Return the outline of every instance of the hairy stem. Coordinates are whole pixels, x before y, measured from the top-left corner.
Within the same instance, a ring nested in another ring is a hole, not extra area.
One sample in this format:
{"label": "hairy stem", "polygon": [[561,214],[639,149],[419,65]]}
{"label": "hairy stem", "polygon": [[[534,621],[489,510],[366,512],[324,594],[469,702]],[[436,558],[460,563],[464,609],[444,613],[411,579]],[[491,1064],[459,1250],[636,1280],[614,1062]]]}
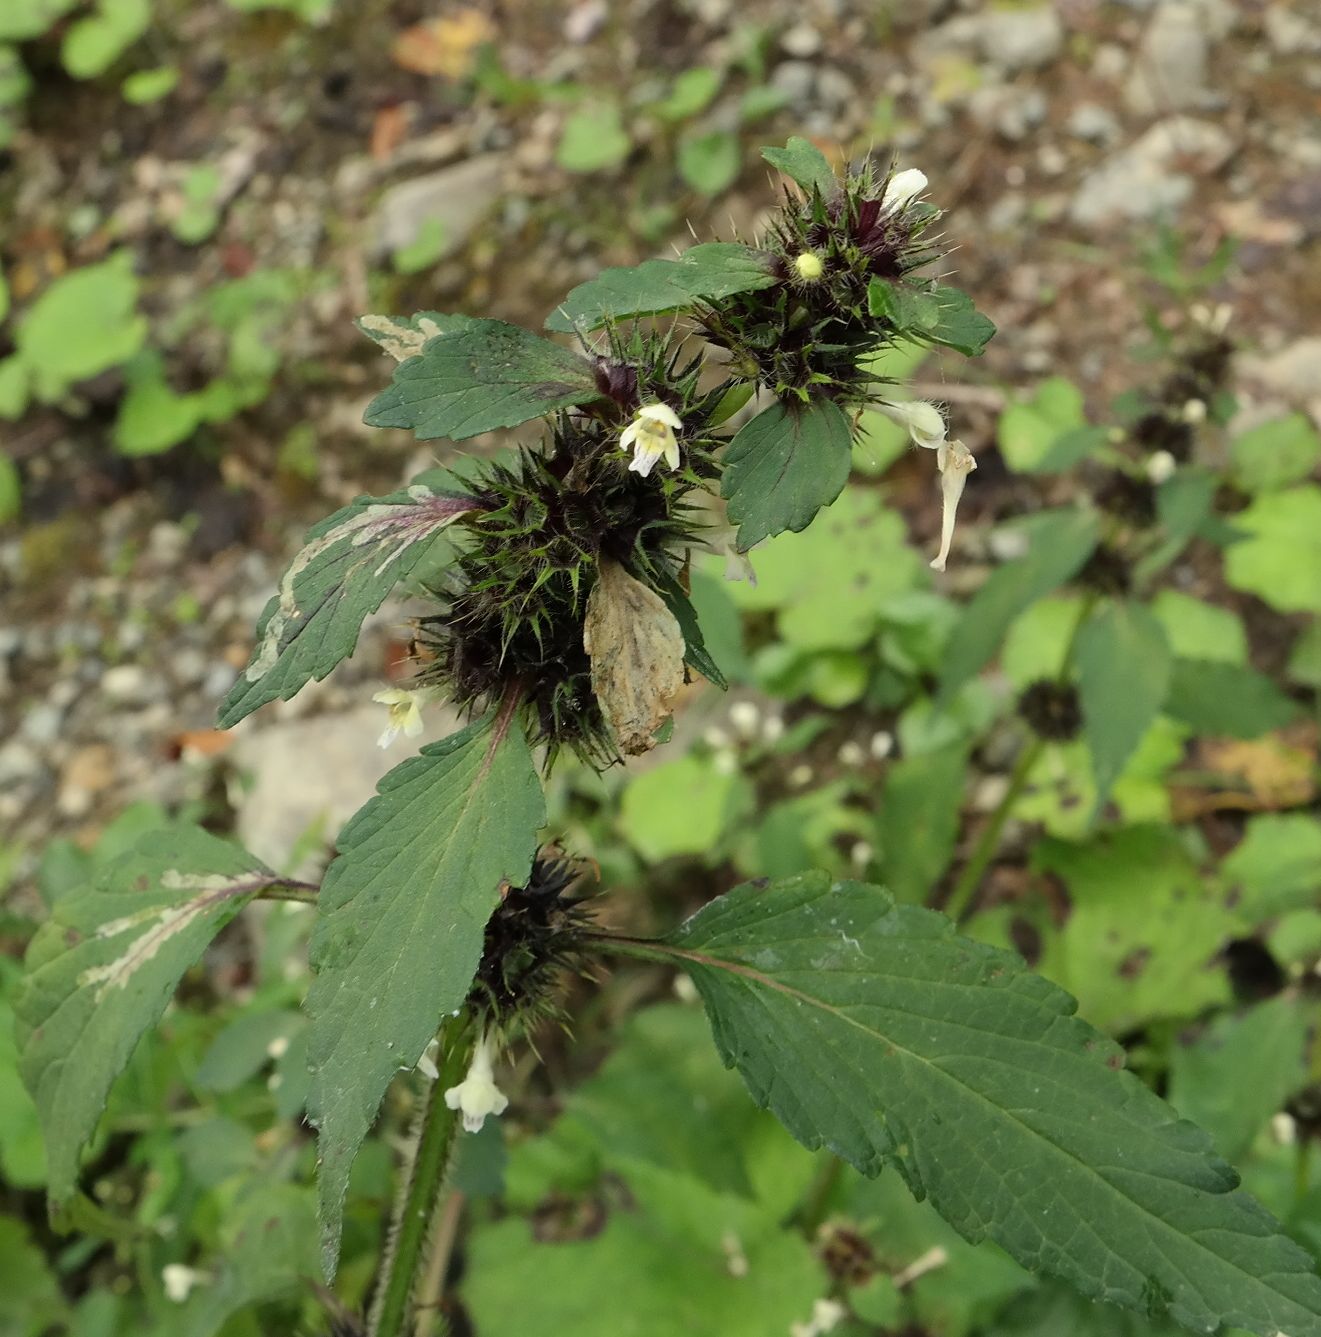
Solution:
{"label": "hairy stem", "polygon": [[[1046,747],[1041,736],[1035,736],[1020,752],[1004,794],[979,838],[973,852],[961,872],[944,906],[944,912],[958,923],[964,921],[974,909],[983,876],[999,852],[1001,837],[1032,770]],[[1096,603],[1096,596],[1089,594],[1082,602],[1067,641],[1056,681],[1066,682],[1072,668],[1078,635]]]}
{"label": "hairy stem", "polygon": [[440,1037],[441,1050],[438,1079],[430,1085],[408,1174],[396,1207],[396,1211],[368,1324],[368,1337],[403,1337],[416,1287],[427,1262],[425,1243],[460,1125],[460,1113],[447,1107],[443,1092],[462,1081],[472,1054],[473,1042],[469,1016],[465,1013],[446,1022]]}

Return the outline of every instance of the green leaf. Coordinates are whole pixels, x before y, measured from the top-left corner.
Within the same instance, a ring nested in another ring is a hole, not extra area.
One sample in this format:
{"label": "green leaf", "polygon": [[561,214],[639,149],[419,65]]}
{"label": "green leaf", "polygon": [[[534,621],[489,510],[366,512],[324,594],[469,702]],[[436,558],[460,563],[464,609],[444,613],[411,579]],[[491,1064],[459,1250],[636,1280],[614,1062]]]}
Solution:
{"label": "green leaf", "polygon": [[320,1134],[320,1203],[324,1268],[333,1276],[349,1169],[395,1072],[414,1066],[446,1015],[463,1005],[479,962],[485,925],[505,883],[522,886],[527,880],[546,808],[531,751],[517,723],[502,733],[487,718],[422,751],[387,774],[373,797],[339,834],[338,855],[326,872],[310,952],[315,977],[308,996],[310,1066],[314,1074],[307,1109]]}
{"label": "green leaf", "polygon": [[658,568],[651,574],[654,587],[679,625],[685,642],[684,662],[722,690],[727,690],[728,683],[719,666],[707,650],[696,610],[677,578],[667,571]]}
{"label": "green leaf", "polygon": [[959,744],[896,761],[887,771],[877,816],[879,855],[885,886],[904,902],[921,903],[927,899],[949,864],[959,831],[967,765],[967,750]]}
{"label": "green leaf", "polygon": [[1248,655],[1247,639],[1241,619],[1231,610],[1171,589],[1162,589],[1149,605],[1162,624],[1172,653],[1177,657],[1240,665],[1246,664]]}
{"label": "green leaf", "polygon": [[1072,382],[1063,377],[1054,376],[1041,383],[1029,400],[1010,404],[1001,415],[997,427],[997,440],[1007,465],[1015,472],[1042,472],[1060,438],[1085,425],[1082,394]]}
{"label": "green leaf", "polygon": [[1321,1331],[1321,1284],[1312,1261],[1245,1192],[1206,1139],[1122,1068],[1124,1051],[1073,1015],[1074,1001],[1011,955],[958,936],[942,915],[894,903],[881,889],[810,873],[763,887],[746,883],[701,910],[667,940],[703,996],[721,1056],[740,1071],[752,1095],[810,1148],[825,1144],[865,1174],[891,1164],[969,1240],[994,1239],[1024,1266],[1057,1274],[1090,1296],[1155,1314],[1164,1311],[1197,1331],[1237,1324],[1264,1336],[1316,1337]]}
{"label": "green leaf", "polygon": [[950,347],[968,356],[979,356],[996,332],[996,325],[976,308],[971,298],[960,289],[938,285],[930,294],[939,308],[939,320],[934,328],[923,333],[928,341]]}
{"label": "green leaf", "polygon": [[851,462],[851,438],[847,417],[833,401],[822,399],[803,409],[775,403],[741,428],[725,449],[722,494],[727,500],[730,519],[739,525],[737,547],[744,552],[765,538],[787,531],[798,532],[806,528],[820,509],[837,499],[847,481]]}
{"label": "green leaf", "polygon": [[142,347],[148,329],[145,319],[135,313],[139,285],[132,271],[132,256],[122,251],[104,262],[72,271],[53,282],[20,322],[15,339],[18,354],[33,379],[38,397],[48,401],[58,399],[69,386],[124,362]]}
{"label": "green leaf", "polygon": [[7,454],[0,454],[0,525],[6,524],[18,518],[21,511],[22,488],[17,466]]}
{"label": "green leaf", "polygon": [[475,318],[459,314],[423,311],[408,318],[384,315],[365,315],[353,321],[358,329],[397,361],[401,362],[420,354],[431,339],[455,333],[468,328],[475,323]]}
{"label": "green leaf", "polygon": [[1113,783],[1166,700],[1171,678],[1171,658],[1162,625],[1148,609],[1137,603],[1115,601],[1095,611],[1078,633],[1076,652],[1084,735],[1091,753],[1097,788],[1095,813],[1101,809]]}
{"label": "green leaf", "polygon": [[1321,569],[1321,486],[1308,484],[1259,496],[1246,510],[1233,516],[1234,527],[1248,536],[1232,545],[1226,555],[1226,578],[1234,588],[1260,596],[1270,606],[1282,612],[1321,612],[1321,582],[1315,574]]}
{"label": "green leaf", "polygon": [[623,318],[661,315],[683,308],[698,300],[711,300],[770,286],[778,281],[769,268],[770,259],[765,253],[737,243],[716,243],[695,245],[676,260],[651,259],[633,267],[610,268],[573,289],[546,321],[546,329],[559,332],[587,331]]}
{"label": "green leaf", "polygon": [[690,755],[662,763],[631,778],[623,792],[618,824],[623,834],[651,863],[682,854],[706,854],[736,819],[746,814],[752,800],[747,781],[742,776],[720,773],[709,762]]}
{"label": "green leaf", "polygon": [[1298,707],[1269,677],[1248,666],[1200,659],[1176,658],[1173,663],[1166,712],[1203,734],[1250,739],[1286,726],[1298,715]]}
{"label": "green leaf", "polygon": [[1093,514],[1082,510],[1063,509],[1042,513],[1027,530],[1030,543],[1028,553],[996,570],[972,599],[950,637],[940,674],[940,696],[946,703],[963,683],[973,676],[991,659],[1007,629],[1020,612],[1067,581],[1081,568],[1097,545],[1098,524]]}
{"label": "green leaf", "polygon": [[717,130],[702,134],[684,137],[678,145],[677,162],[680,174],[686,183],[701,194],[711,197],[719,195],[737,180],[742,163],[742,149],[736,134],[725,130]]}
{"label": "green leaf", "polygon": [[125,101],[132,105],[147,105],[158,101],[167,96],[177,86],[180,75],[177,66],[163,66],[137,71],[126,77],[121,87],[121,94]]}
{"label": "green leaf", "polygon": [[1221,1155],[1234,1160],[1246,1154],[1257,1134],[1307,1080],[1306,1054],[1309,1029],[1308,1014],[1297,998],[1281,996],[1260,1004],[1241,1016],[1218,1016],[1193,1043],[1176,1046],[1172,1057],[1168,1098],[1181,1115],[1210,1132]]}
{"label": "green leaf", "polygon": [[870,315],[885,318],[897,332],[919,338],[935,329],[940,323],[941,311],[937,302],[929,293],[898,282],[893,283],[879,278],[872,278],[868,288],[868,309]]}
{"label": "green leaf", "polygon": [[77,79],[91,79],[103,73],[135,42],[146,32],[152,20],[150,0],[100,0],[95,13],[74,23],[65,34],[61,54],[62,63],[70,75]]}
{"label": "green leaf", "polygon": [[442,490],[441,484],[458,481],[446,472],[430,471],[401,491],[382,497],[361,497],[315,525],[281,579],[279,591],[268,603],[258,622],[252,659],[221,705],[219,723],[228,729],[256,709],[276,699],[288,700],[310,680],[321,680],[355,648],[362,621],[382,604],[396,584],[434,559],[446,544],[445,528],[474,505],[473,498],[458,490]]}
{"label": "green leaf", "polygon": [[9,0],[0,11],[0,42],[13,41],[24,41],[42,36],[51,29],[60,18],[76,7],[78,0]]}
{"label": "green leaf", "polygon": [[828,199],[840,190],[836,174],[823,154],[809,141],[800,137],[790,137],[785,148],[766,147],[761,150],[762,157],[780,172],[794,181],[809,195],[815,190]]}
{"label": "green leaf", "polygon": [[141,1035],[158,1021],[184,972],[195,964],[215,934],[261,889],[284,880],[240,849],[197,828],[182,825],[146,836],[134,849],[113,862],[88,889],[62,897],[29,946],[26,977],[16,1005],[22,1075],[41,1112],[46,1141],[52,1201],[65,1201],[74,1190],[79,1149],[92,1133],[112,1083],[125,1066]]}
{"label": "green leaf", "polygon": [[188,438],[197,427],[202,411],[201,398],[195,394],[178,394],[166,381],[161,357],[155,350],[147,349],[136,355],[125,367],[124,374],[128,389],[121,402],[113,433],[114,444],[121,454],[137,456],[159,453]]}
{"label": "green leaf", "polygon": [[1242,841],[1224,858],[1220,873],[1237,894],[1241,913],[1255,926],[1263,920],[1293,909],[1312,906],[1321,887],[1321,826],[1311,814],[1260,814],[1250,818]]}
{"label": "green leaf", "polygon": [[618,165],[628,156],[632,145],[618,107],[611,105],[588,105],[572,112],[565,121],[556,153],[557,164],[569,172],[590,173]]}
{"label": "green leaf", "polygon": [[410,357],[395,368],[392,385],[372,401],[363,420],[370,426],[411,429],[420,441],[442,437],[459,440],[499,428],[513,426],[558,409],[600,398],[589,363],[577,354],[518,327],[496,320],[473,320],[454,333],[430,342],[418,356]]}
{"label": "green leaf", "polygon": [[1072,908],[1062,930],[1047,934],[1037,969],[1074,996],[1090,1022],[1117,1035],[1162,1019],[1189,1017],[1229,999],[1227,977],[1217,958],[1242,929],[1241,917],[1227,907],[1224,887],[1200,870],[1172,828],[1152,825],[1112,830],[1085,842],[1046,840],[1039,843],[1031,856],[1033,870],[1059,879]]}
{"label": "green leaf", "polygon": [[1232,468],[1235,483],[1246,491],[1255,493],[1275,490],[1306,479],[1321,458],[1321,439],[1309,418],[1299,412],[1285,418],[1261,424],[1236,438],[1231,446]]}

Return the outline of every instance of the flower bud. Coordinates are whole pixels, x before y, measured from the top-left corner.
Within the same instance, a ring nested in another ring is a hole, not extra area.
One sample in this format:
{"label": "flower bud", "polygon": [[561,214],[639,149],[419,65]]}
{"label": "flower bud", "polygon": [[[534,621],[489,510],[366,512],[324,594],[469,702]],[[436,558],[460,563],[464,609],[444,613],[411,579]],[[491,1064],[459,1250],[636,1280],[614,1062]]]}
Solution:
{"label": "flower bud", "polygon": [[793,261],[793,269],[799,279],[806,282],[813,282],[821,278],[824,272],[824,265],[819,255],[812,251],[806,251],[799,254]]}

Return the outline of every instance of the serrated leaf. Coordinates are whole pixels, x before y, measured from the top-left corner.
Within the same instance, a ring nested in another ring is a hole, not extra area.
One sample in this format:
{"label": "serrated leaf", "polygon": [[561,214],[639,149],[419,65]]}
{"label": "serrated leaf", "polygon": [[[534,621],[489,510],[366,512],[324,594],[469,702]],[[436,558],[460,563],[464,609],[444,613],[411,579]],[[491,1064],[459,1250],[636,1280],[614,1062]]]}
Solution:
{"label": "serrated leaf", "polygon": [[917,339],[935,329],[941,321],[941,308],[930,294],[901,283],[873,278],[868,286],[868,309],[870,315],[882,317],[889,322],[898,334],[913,334]]}
{"label": "serrated leaf", "polygon": [[948,865],[958,836],[967,768],[967,752],[963,745],[955,744],[928,753],[905,757],[888,768],[876,819],[879,853],[886,886],[903,901],[919,903],[927,899]]}
{"label": "serrated leaf", "polygon": [[458,488],[443,490],[441,483],[460,481],[442,471],[431,471],[401,491],[382,497],[363,496],[320,522],[307,533],[305,544],[282,575],[279,592],[269,601],[258,622],[252,659],[223,702],[218,716],[221,728],[229,728],[259,707],[277,699],[288,700],[309,681],[322,679],[355,649],[362,621],[382,604],[398,582],[424,566],[444,548],[446,527],[476,504],[473,498]]}
{"label": "serrated leaf", "polygon": [[547,329],[560,332],[589,331],[611,321],[664,314],[683,308],[698,300],[713,300],[774,285],[777,279],[770,269],[770,256],[737,243],[705,243],[690,248],[677,260],[652,259],[633,267],[610,268],[572,290],[545,322]]}
{"label": "serrated leaf", "polygon": [[762,158],[797,184],[810,195],[816,189],[825,199],[838,192],[839,183],[835,173],[825,156],[808,140],[796,136],[790,138],[784,148],[766,147],[761,150]]}
{"label": "serrated leaf", "polygon": [[592,370],[584,358],[529,331],[498,320],[475,319],[453,333],[429,343],[419,355],[401,362],[395,369],[392,385],[371,401],[364,419],[369,426],[410,429],[420,441],[442,437],[458,440],[500,428],[512,427],[555,410],[600,398]]}
{"label": "serrated leaf", "polygon": [[181,825],[148,835],[105,869],[89,888],[60,897],[51,919],[39,929],[28,950],[26,975],[16,1006],[22,1075],[40,1110],[48,1155],[50,1196],[56,1203],[69,1198],[75,1186],[79,1150],[93,1132],[112,1083],[126,1065],[141,1035],[158,1021],[184,972],[194,965],[217,932],[262,889],[285,880],[237,847],[194,827]]}
{"label": "serrated leaf", "polygon": [[354,323],[359,330],[397,361],[401,362],[420,354],[431,339],[458,332],[472,325],[475,318],[460,314],[423,311],[408,317],[368,314],[356,319]]}
{"label": "serrated leaf", "polygon": [[1158,713],[1170,689],[1171,657],[1162,625],[1146,607],[1137,603],[1114,601],[1095,611],[1078,633],[1076,653],[1084,736],[1092,757],[1097,789],[1095,811],[1099,812],[1115,779]]}
{"label": "serrated leaf", "polygon": [[742,427],[725,449],[722,494],[727,500],[730,519],[739,525],[737,548],[745,552],[765,538],[787,531],[798,532],[806,528],[820,509],[837,499],[849,476],[851,461],[851,437],[847,418],[834,402],[822,399],[805,408],[787,408],[782,402],[771,406]]}
{"label": "serrated leaf", "polygon": [[680,627],[684,642],[684,662],[701,674],[722,690],[727,690],[729,682],[707,648],[697,611],[678,580],[667,571],[654,572],[656,591],[664,601]]}
{"label": "serrated leaf", "polygon": [[948,701],[957,689],[989,661],[1016,615],[1066,581],[1080,569],[1096,546],[1098,535],[1097,521],[1090,512],[1069,509],[1047,512],[1036,518],[1029,531],[1030,546],[1027,554],[996,569],[968,605],[950,637],[941,667],[940,690],[942,699]]}
{"label": "serrated leaf", "polygon": [[1123,1069],[1123,1051],[1074,1015],[1074,1001],[1007,953],[958,936],[944,917],[917,907],[899,906],[881,889],[809,873],[764,887],[747,883],[702,909],[667,940],[703,996],[720,1054],[742,1074],[751,1094],[809,1147],[826,1145],[867,1175],[890,1163],[967,1238],[992,1238],[1028,1268],[1055,1273],[1092,1297],[1173,1318],[1200,1332],[1234,1324],[1268,1337],[1321,1335],[1321,1284],[1311,1260],[1252,1197],[1237,1189],[1237,1175],[1213,1153],[1208,1140]]}
{"label": "serrated leaf", "polygon": [[1272,607],[1283,612],[1321,612],[1321,583],[1315,575],[1321,568],[1321,487],[1309,483],[1282,491],[1260,494],[1249,507],[1233,516],[1233,526],[1247,536],[1230,547],[1226,555],[1225,570],[1228,583],[1236,589],[1256,594]]}
{"label": "serrated leaf", "polygon": [[976,308],[971,298],[960,289],[939,285],[930,294],[939,309],[939,318],[935,327],[924,332],[924,337],[931,342],[950,347],[971,357],[980,355],[996,332],[996,325]]}
{"label": "serrated leaf", "polygon": [[1253,738],[1288,725],[1298,714],[1298,707],[1269,677],[1248,666],[1206,659],[1177,658],[1173,662],[1166,712],[1201,733],[1240,738]]}
{"label": "serrated leaf", "polygon": [[1284,418],[1266,422],[1237,437],[1231,447],[1233,477],[1237,485],[1248,492],[1263,492],[1278,489],[1307,478],[1321,459],[1321,439],[1307,415],[1296,413]]}
{"label": "serrated leaf", "polygon": [[480,957],[484,927],[505,883],[525,885],[545,812],[542,791],[526,739],[516,723],[501,733],[488,717],[422,751],[387,774],[373,797],[339,834],[338,855],[326,873],[309,954],[316,975],[308,995],[310,1065],[314,1074],[307,1109],[320,1134],[320,1204],[324,1268],[333,1276],[349,1169],[395,1072],[414,1066],[446,1015],[464,1004]]}

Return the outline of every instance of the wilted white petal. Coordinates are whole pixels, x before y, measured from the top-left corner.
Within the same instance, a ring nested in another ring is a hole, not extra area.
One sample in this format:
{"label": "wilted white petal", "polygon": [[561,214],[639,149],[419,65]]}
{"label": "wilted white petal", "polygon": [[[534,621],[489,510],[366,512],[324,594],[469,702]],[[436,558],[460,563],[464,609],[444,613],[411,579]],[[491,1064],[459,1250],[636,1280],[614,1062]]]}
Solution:
{"label": "wilted white petal", "polygon": [[957,508],[965,486],[968,474],[977,467],[976,461],[963,443],[956,440],[942,445],[937,452],[937,463],[941,478],[942,506],[942,526],[940,551],[930,564],[934,570],[945,571],[954,532]]}
{"label": "wilted white petal", "polygon": [[923,448],[936,449],[946,440],[945,421],[939,410],[931,403],[920,400],[894,402],[880,402],[875,405],[878,411],[906,428],[915,444]]}
{"label": "wilted white petal", "polygon": [[902,208],[923,192],[927,188],[928,178],[920,169],[910,168],[895,174],[891,179],[882,198],[883,205],[889,209]]}

